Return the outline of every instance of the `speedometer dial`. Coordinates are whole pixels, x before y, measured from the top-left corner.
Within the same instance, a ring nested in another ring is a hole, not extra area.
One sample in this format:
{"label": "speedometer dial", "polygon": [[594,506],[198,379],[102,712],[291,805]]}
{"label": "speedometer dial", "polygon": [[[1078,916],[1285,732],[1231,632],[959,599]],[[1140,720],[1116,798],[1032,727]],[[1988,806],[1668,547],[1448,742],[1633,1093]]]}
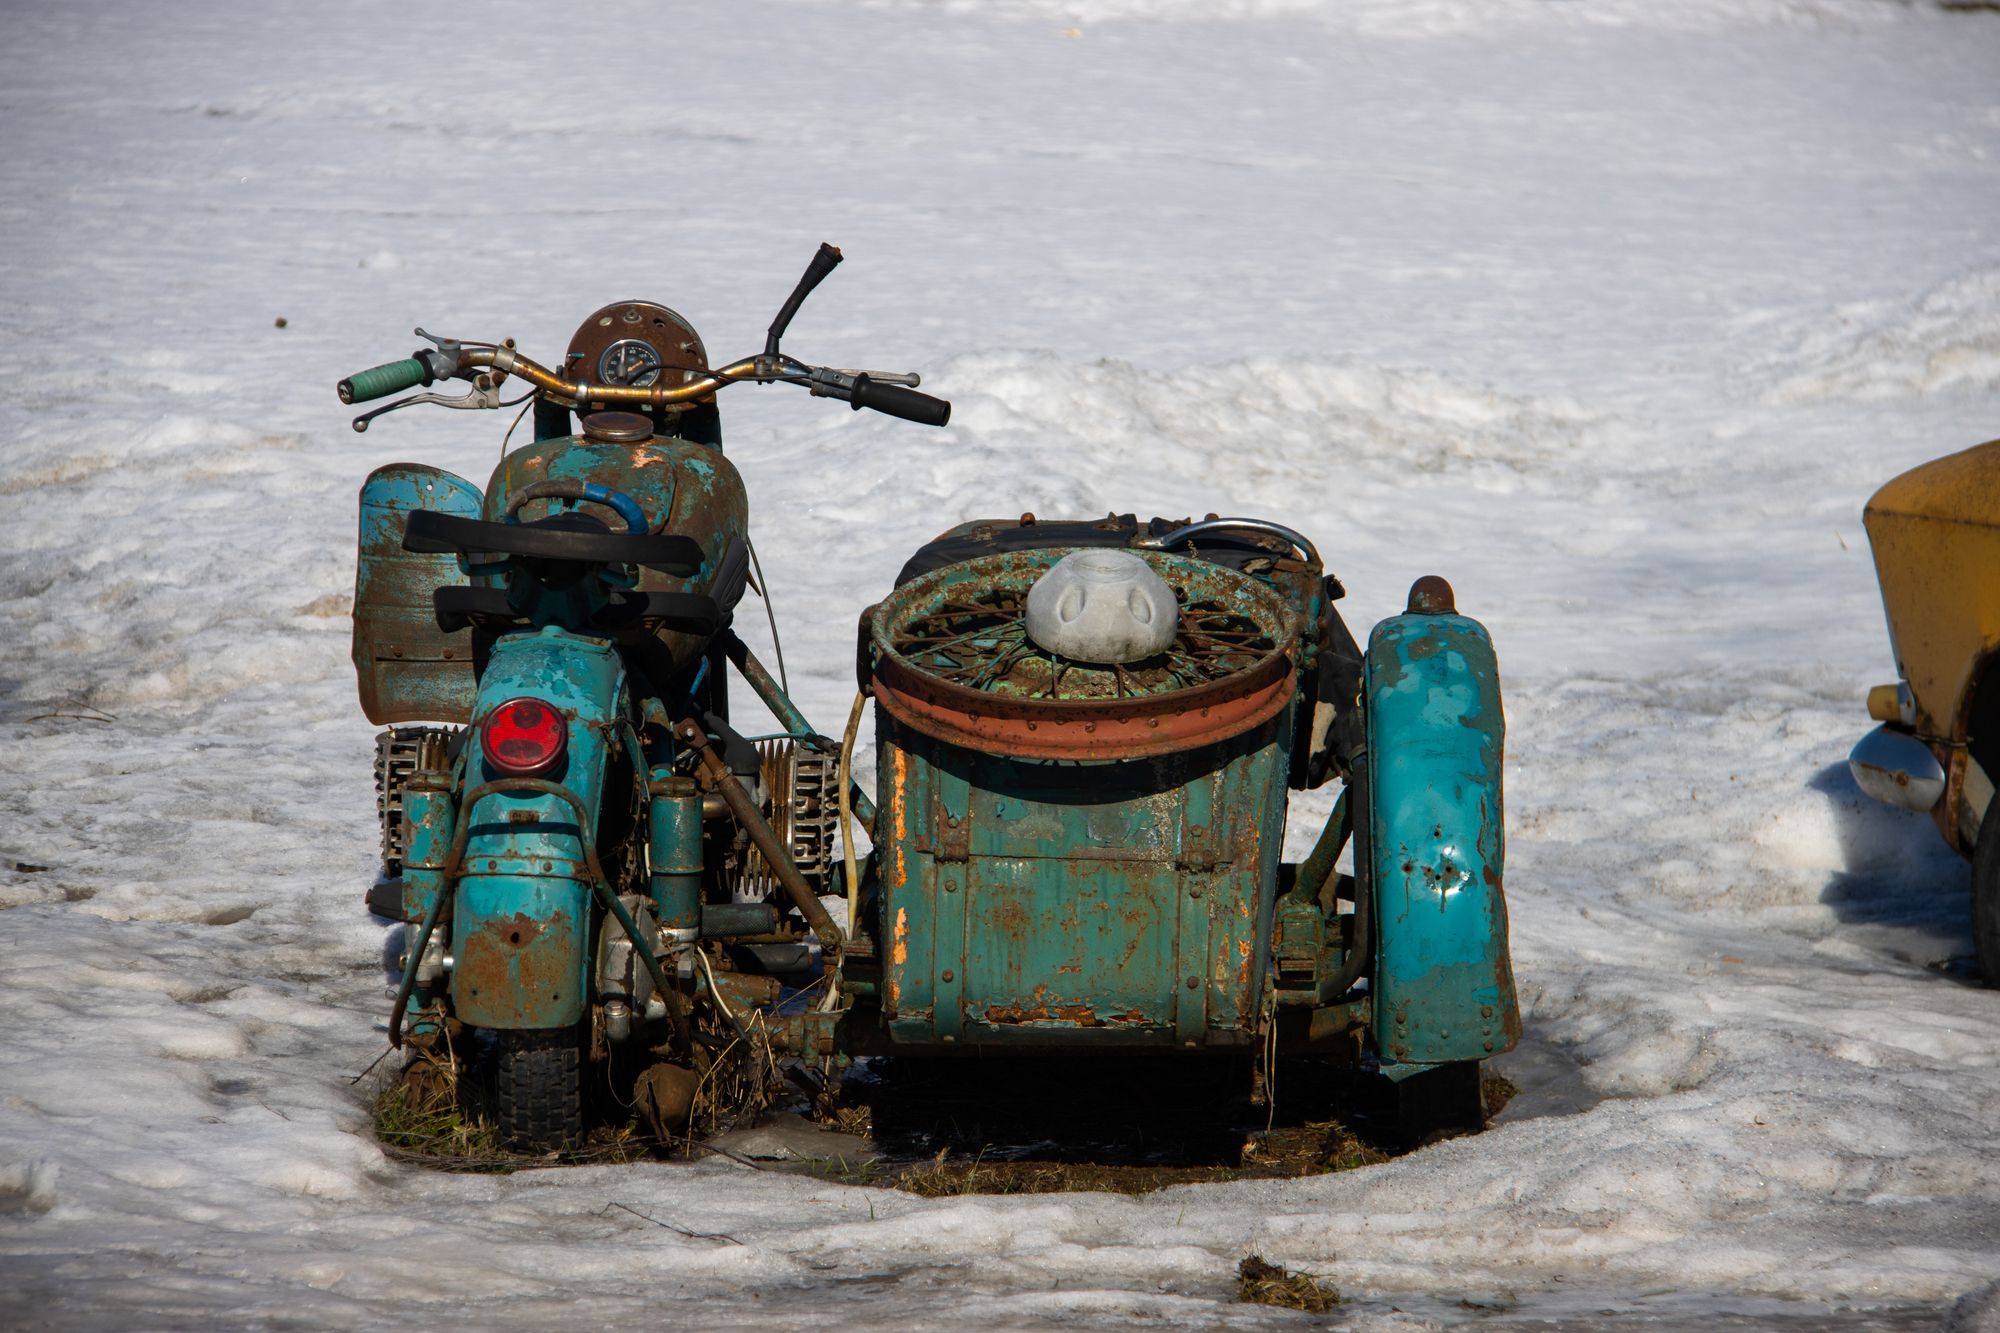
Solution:
{"label": "speedometer dial", "polygon": [[598,361],[597,376],[600,382],[609,385],[649,387],[658,379],[662,364],[661,356],[651,344],[633,337],[614,342],[604,350]]}

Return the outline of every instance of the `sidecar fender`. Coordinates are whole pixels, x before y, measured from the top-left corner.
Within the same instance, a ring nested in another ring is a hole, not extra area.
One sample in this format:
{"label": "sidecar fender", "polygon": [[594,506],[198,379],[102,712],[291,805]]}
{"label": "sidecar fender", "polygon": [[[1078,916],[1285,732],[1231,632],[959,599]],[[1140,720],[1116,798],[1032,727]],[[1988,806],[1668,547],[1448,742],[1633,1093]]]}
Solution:
{"label": "sidecar fender", "polygon": [[1481,1059],[1512,1048],[1519,1036],[1519,1017],[1510,962],[1503,888],[1502,765],[1504,730],[1497,665],[1489,636],[1477,621],[1454,614],[1411,613],[1384,620],[1372,633],[1363,670],[1368,740],[1369,857],[1374,913],[1373,1027],[1378,1051],[1383,1061],[1419,1065]]}

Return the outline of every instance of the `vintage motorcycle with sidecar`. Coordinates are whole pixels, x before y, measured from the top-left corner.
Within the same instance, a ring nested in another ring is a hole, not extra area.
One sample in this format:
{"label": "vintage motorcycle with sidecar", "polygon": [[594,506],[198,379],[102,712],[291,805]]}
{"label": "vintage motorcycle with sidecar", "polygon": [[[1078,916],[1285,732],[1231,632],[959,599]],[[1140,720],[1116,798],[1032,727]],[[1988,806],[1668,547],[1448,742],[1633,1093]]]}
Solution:
{"label": "vintage motorcycle with sidecar", "polygon": [[[665,306],[624,301],[591,315],[554,371],[503,345],[445,341],[340,383],[350,404],[457,377],[468,394],[415,393],[354,421],[417,402],[495,409],[508,379],[526,383],[536,439],[504,456],[484,491],[437,468],[402,463],[375,471],[362,489],[354,653],[364,711],[379,726],[377,773],[385,871],[369,905],[406,928],[389,1036],[422,1060],[486,1069],[497,1128],[515,1145],[548,1150],[580,1137],[590,1087],[611,1086],[665,1135],[725,1103],[753,1107],[778,1059],[814,1073],[828,1099],[852,1056],[1164,1051],[1244,1057],[1260,1088],[1271,1060],[1298,1054],[1376,1070],[1461,1122],[1479,1122],[1479,1062],[1519,1037],[1502,890],[1501,705],[1491,641],[1433,576],[1358,646],[1334,608],[1343,591],[1305,536],[1255,519],[965,522],[923,547],[860,622],[856,702],[839,743],[816,731],[729,625],[753,568],[743,483],[723,454],[715,394],[737,381],[787,383],[925,424],[946,425],[949,404],[916,391],[917,378],[808,366],[779,351],[784,329],[840,255],[824,245],[771,326],[764,352],[713,370],[691,325]],[[1288,792],[1339,780],[1344,786],[1310,856],[1282,861]],[[725,674],[732,665],[785,730],[750,738],[731,725]],[[849,771],[872,697],[877,757],[874,800]],[[844,923],[821,900],[845,898]]]}

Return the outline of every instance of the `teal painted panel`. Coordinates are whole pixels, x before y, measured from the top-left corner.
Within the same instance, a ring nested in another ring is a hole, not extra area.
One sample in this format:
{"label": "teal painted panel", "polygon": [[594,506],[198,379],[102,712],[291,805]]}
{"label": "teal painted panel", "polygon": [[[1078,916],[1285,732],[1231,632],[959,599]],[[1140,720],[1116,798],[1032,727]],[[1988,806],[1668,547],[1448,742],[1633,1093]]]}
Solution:
{"label": "teal painted panel", "polygon": [[477,486],[448,472],[422,464],[394,464],[371,472],[360,492],[356,584],[353,612],[352,655],[363,712],[375,725],[411,721],[466,722],[473,701],[474,683],[470,631],[446,634],[437,627],[431,596],[436,588],[466,582],[456,556],[407,553],[401,546],[409,514],[422,509],[468,517],[479,516],[482,500]]}
{"label": "teal painted panel", "polygon": [[513,699],[532,696],[549,704],[568,719],[567,753],[560,767],[542,776],[576,795],[588,816],[579,828],[577,810],[559,797],[531,791],[492,792],[478,798],[468,813],[463,869],[453,904],[452,1002],[458,1017],[476,1026],[500,1029],[549,1029],[575,1023],[584,1011],[597,912],[584,857],[585,843],[594,845],[608,766],[608,750],[623,722],[625,679],[618,653],[602,641],[551,628],[536,633],[505,635],[496,642],[479,686],[464,769],[464,792],[507,776],[488,767],[480,751],[477,728],[494,707]]}
{"label": "teal painted panel", "polygon": [[1138,1025],[1164,1030],[1172,1024],[1179,999],[1177,877],[1170,863],[983,857],[969,865],[973,886],[966,914],[962,968],[968,1017],[983,1027],[1016,1026],[1083,1028]]}
{"label": "teal painted panel", "polygon": [[[489,873],[581,877],[585,874],[582,837],[594,843],[607,766],[609,742],[623,725],[624,669],[619,655],[608,643],[551,627],[536,633],[505,635],[496,640],[479,685],[466,764],[466,789],[507,776],[487,765],[478,746],[478,727],[495,706],[526,696],[544,701],[569,720],[566,756],[558,768],[540,776],[563,785],[578,797],[590,815],[590,826],[579,831],[575,809],[558,797],[532,792],[499,792],[483,796],[473,805],[466,854],[467,869]],[[520,811],[534,811],[534,822],[516,822]]]}
{"label": "teal painted panel", "polygon": [[1487,633],[1476,621],[1457,615],[1408,614],[1387,619],[1372,633],[1364,667],[1369,745],[1370,854],[1376,919],[1372,1018],[1382,1059],[1416,1065],[1480,1059],[1511,1048],[1519,1036],[1519,1019],[1507,942],[1502,795],[1504,728],[1497,663]]}
{"label": "teal painted panel", "polygon": [[944,1042],[1073,1049],[1101,1045],[1236,1045],[1254,1027],[1269,957],[1268,935],[1283,827],[1290,716],[1222,746],[1153,760],[1087,765],[1006,759],[958,750],[898,726],[878,712],[878,784],[884,795],[875,829],[880,863],[884,1017],[892,1042],[916,1046]]}
{"label": "teal painted panel", "polygon": [[[709,592],[720,561],[734,540],[748,537],[748,498],[740,475],[718,447],[675,437],[657,436],[645,443],[622,444],[562,436],[533,442],[508,454],[497,466],[487,485],[486,518],[500,520],[512,491],[539,481],[557,479],[596,482],[628,494],[644,512],[655,531],[688,537],[701,544],[706,562],[692,577],[681,579],[653,570],[639,570],[639,590],[661,592]],[[658,637],[677,663],[693,662],[704,645],[695,635],[663,629]],[[532,519],[545,513],[545,501],[528,504],[522,513]],[[586,505],[585,510],[609,519],[609,511]]]}

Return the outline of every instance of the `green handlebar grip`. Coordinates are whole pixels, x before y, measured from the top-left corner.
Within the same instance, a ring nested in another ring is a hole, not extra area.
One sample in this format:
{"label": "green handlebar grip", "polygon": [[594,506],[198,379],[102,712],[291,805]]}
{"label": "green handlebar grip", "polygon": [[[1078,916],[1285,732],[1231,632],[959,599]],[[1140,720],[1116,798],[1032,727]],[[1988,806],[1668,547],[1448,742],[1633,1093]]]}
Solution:
{"label": "green handlebar grip", "polygon": [[425,363],[414,356],[365,370],[339,382],[337,392],[343,404],[353,404],[373,400],[413,387],[432,382],[433,377]]}

